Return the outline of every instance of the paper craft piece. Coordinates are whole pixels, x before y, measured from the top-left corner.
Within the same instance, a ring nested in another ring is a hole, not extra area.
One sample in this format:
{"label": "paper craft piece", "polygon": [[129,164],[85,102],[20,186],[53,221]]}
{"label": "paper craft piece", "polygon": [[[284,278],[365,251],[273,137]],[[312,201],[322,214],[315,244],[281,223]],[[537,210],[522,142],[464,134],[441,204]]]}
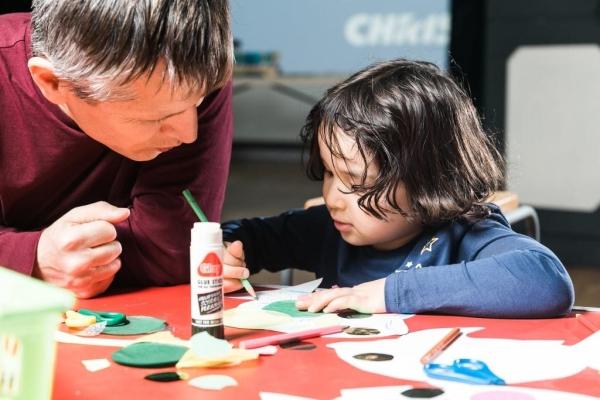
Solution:
{"label": "paper craft piece", "polygon": [[190,343],[191,350],[199,357],[204,358],[221,358],[226,356],[230,353],[233,346],[225,340],[215,338],[207,332],[201,332],[192,336]]}
{"label": "paper craft piece", "polygon": [[296,396],[285,394],[270,392],[260,392],[259,395],[260,396],[260,400],[314,400],[316,399],[312,398]]}
{"label": "paper craft piece", "polygon": [[272,355],[276,354],[278,350],[277,346],[271,345],[267,345],[269,346],[265,346],[257,348],[252,349],[252,350],[260,355]]}
{"label": "paper craft piece", "polygon": [[[564,345],[561,340],[527,340],[472,338],[467,335],[483,328],[461,328],[463,335],[459,338],[436,359],[435,363],[450,364],[456,359],[469,358],[484,361],[493,372],[510,384],[519,384],[533,381],[559,379],[576,374],[588,367],[595,368],[599,362],[597,357],[591,357],[600,347],[600,331],[573,346]],[[445,381],[429,378],[424,373],[419,360],[429,349],[451,330],[446,328],[417,331],[394,339],[360,342],[340,342],[329,344],[341,359],[362,370],[399,379],[430,382],[434,386],[446,385]],[[353,356],[363,353],[388,353],[394,356],[393,360],[377,363],[357,359]]]}
{"label": "paper craft piece", "polygon": [[110,335],[135,335],[146,334],[164,330],[166,327],[165,321],[157,318],[142,316],[127,316],[128,323],[127,324],[115,326],[107,326],[102,333]]}
{"label": "paper craft piece", "polygon": [[84,366],[88,371],[93,372],[99,371],[106,368],[110,367],[110,363],[108,359],[103,358],[101,359],[95,359],[83,360],[81,361]]}
{"label": "paper craft piece", "polygon": [[[558,391],[520,387],[473,385],[447,382],[442,386],[439,387],[445,392],[431,399],[437,400],[453,400],[458,399],[481,400],[562,400],[589,400],[596,399],[596,397]],[[389,400],[410,399],[401,393],[414,389],[412,386],[386,386],[382,387],[375,387],[344,389],[341,390],[341,400],[362,400],[366,399]]]}
{"label": "paper craft piece", "polygon": [[225,311],[224,316],[224,322],[226,326],[245,329],[266,329],[280,332],[289,333],[310,329],[336,325],[340,325],[357,328],[374,329],[380,333],[372,335],[356,335],[345,333],[341,333],[324,336],[326,338],[373,338],[394,335],[402,335],[408,332],[408,328],[404,320],[412,315],[394,314],[374,314],[365,318],[353,319],[343,318],[334,313],[326,314],[320,314],[316,317],[292,317],[286,314],[262,309],[259,301],[250,301],[241,304],[236,308]]}
{"label": "paper craft piece", "polygon": [[96,318],[93,316],[87,316],[71,310],[67,310],[65,314],[66,316],[65,321],[65,325],[70,328],[84,328],[96,323]]}
{"label": "paper craft piece", "polygon": [[125,347],[134,343],[134,340],[116,339],[100,338],[96,338],[82,337],[56,330],[54,336],[55,341],[59,343],[73,344],[88,345],[100,346],[113,347]]}
{"label": "paper craft piece", "polygon": [[224,324],[229,327],[244,329],[271,329],[271,327],[286,323],[292,320],[291,316],[277,312],[268,311],[253,307],[242,308],[238,307],[224,311]]}
{"label": "paper craft piece", "polygon": [[244,361],[258,359],[259,353],[252,350],[247,350],[234,348],[226,355],[218,357],[202,357],[197,355],[191,350],[187,351],[176,364],[176,368],[180,369],[185,368],[200,368],[204,367],[208,368],[215,367],[225,367],[237,365]]}
{"label": "paper craft piece", "polygon": [[167,367],[175,365],[179,360],[188,350],[186,347],[157,343],[150,343],[142,342],[133,344],[117,351],[112,354],[112,358],[116,363],[127,366],[147,368],[148,367]]}
{"label": "paper craft piece", "polygon": [[107,323],[106,321],[100,321],[102,322],[95,323],[83,329],[78,331],[74,331],[73,333],[79,336],[86,336],[88,337],[97,336],[103,332],[106,327]]}
{"label": "paper craft piece", "polygon": [[201,389],[214,390],[221,390],[226,387],[233,386],[238,386],[237,381],[231,377],[226,375],[204,375],[195,378],[189,381],[189,384],[193,386]]}
{"label": "paper craft piece", "polygon": [[186,340],[183,340],[174,336],[172,332],[168,331],[161,331],[155,333],[149,334],[136,339],[132,342],[146,342],[159,343],[170,344],[188,347],[190,346],[190,342]]}
{"label": "paper craft piece", "polygon": [[297,309],[294,300],[282,300],[273,302],[263,307],[263,310],[279,312],[288,315],[292,317],[318,317],[323,315],[323,313],[315,313],[306,311],[302,311]]}
{"label": "paper craft piece", "polygon": [[189,379],[189,375],[185,373],[181,372],[167,371],[169,372],[162,372],[150,374],[145,376],[144,379],[159,382],[170,382]]}

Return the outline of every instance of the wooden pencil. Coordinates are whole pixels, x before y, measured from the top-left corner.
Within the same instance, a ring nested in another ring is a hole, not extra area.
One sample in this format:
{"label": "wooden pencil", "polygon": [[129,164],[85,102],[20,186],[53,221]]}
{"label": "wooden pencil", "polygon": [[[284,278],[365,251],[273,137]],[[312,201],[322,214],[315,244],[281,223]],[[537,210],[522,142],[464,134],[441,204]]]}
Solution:
{"label": "wooden pencil", "polygon": [[421,357],[420,361],[423,365],[427,364],[437,357],[461,335],[461,332],[459,328],[454,328]]}

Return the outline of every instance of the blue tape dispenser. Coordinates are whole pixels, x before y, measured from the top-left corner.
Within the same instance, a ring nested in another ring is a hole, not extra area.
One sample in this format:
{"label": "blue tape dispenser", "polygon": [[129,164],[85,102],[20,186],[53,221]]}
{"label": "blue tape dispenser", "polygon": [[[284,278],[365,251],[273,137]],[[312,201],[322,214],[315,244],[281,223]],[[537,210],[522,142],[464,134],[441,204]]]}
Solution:
{"label": "blue tape dispenser", "polygon": [[449,380],[466,383],[479,384],[505,385],[505,381],[493,373],[486,364],[482,361],[471,359],[457,359],[451,364],[441,364],[429,363],[424,366],[424,371],[426,375],[432,378]]}

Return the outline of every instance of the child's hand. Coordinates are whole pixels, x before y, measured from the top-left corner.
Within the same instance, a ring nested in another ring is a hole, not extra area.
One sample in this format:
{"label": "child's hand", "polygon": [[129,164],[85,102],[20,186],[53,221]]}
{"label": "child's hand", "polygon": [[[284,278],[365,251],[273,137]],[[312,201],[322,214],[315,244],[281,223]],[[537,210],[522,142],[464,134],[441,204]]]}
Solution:
{"label": "child's hand", "polygon": [[246,267],[245,259],[242,242],[238,240],[231,243],[225,243],[224,256],[223,258],[224,292],[231,292],[242,288],[242,284],[240,283],[240,279],[249,277],[249,271]]}
{"label": "child's hand", "polygon": [[349,288],[334,288],[317,292],[298,298],[295,305],[299,309],[314,312],[322,311],[327,313],[350,308],[362,313],[386,313],[384,289],[385,291],[385,278],[368,282]]}

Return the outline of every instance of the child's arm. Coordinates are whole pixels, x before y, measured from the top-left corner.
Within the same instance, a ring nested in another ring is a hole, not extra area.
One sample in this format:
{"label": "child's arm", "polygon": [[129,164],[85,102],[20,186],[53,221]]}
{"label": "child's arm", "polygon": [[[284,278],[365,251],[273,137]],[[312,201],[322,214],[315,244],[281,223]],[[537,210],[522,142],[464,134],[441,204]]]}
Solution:
{"label": "child's arm", "polygon": [[319,262],[321,249],[324,244],[324,224],[328,223],[333,227],[325,207],[313,207],[306,210],[291,210],[280,215],[271,217],[244,219],[226,222],[222,224],[225,241],[232,242],[238,240],[243,242],[244,261],[252,274],[263,268],[273,272],[279,271],[286,268],[299,268],[313,271],[314,265]]}
{"label": "child's arm", "polygon": [[387,277],[385,286],[386,306],[388,312],[407,313],[421,313],[428,312],[483,317],[516,318],[536,318],[553,317],[567,314],[571,309],[574,299],[573,287],[570,279],[559,259],[547,248],[530,238],[512,232],[491,239],[469,250],[474,258],[466,257],[464,261],[455,264],[435,266],[395,273]]}

